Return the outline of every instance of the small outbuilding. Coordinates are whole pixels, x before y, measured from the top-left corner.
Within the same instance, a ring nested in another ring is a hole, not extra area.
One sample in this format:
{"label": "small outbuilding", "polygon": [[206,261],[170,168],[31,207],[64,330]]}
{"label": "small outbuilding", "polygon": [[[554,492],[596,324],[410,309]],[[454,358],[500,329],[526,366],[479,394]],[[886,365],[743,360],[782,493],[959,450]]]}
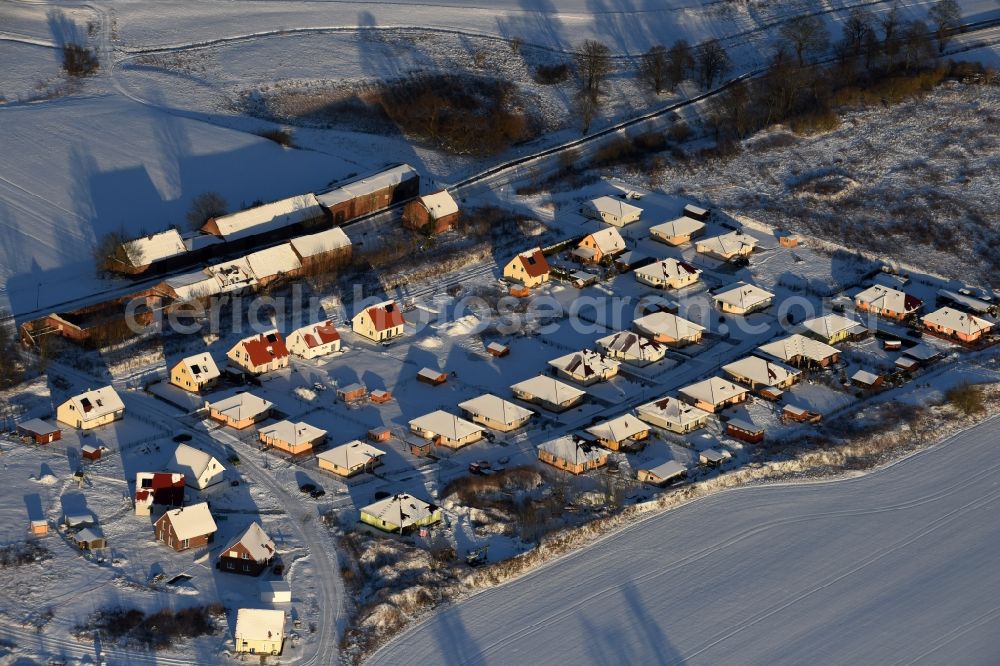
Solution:
{"label": "small outbuilding", "polygon": [[271,604],[286,603],[290,603],[292,599],[291,590],[289,583],[282,581],[262,581],[260,584],[260,598],[262,602]]}
{"label": "small outbuilding", "polygon": [[44,445],[61,439],[61,428],[41,419],[36,419],[38,418],[25,421],[17,425],[17,433],[23,437],[31,438],[37,444]]}
{"label": "small outbuilding", "polygon": [[70,538],[79,549],[89,551],[99,550],[107,547],[107,541],[101,529],[95,525],[90,527],[86,527],[75,533]]}
{"label": "small outbuilding", "polygon": [[448,377],[446,373],[427,367],[423,367],[417,374],[417,380],[424,383],[435,386],[445,383]]}
{"label": "small outbuilding", "polygon": [[750,443],[758,443],[764,440],[765,429],[750,422],[742,419],[733,419],[726,422],[726,426],[725,433],[730,436]]}
{"label": "small outbuilding", "polygon": [[375,389],[370,392],[369,397],[370,401],[375,404],[384,404],[392,400],[392,394],[390,391],[381,389]]}
{"label": "small outbuilding", "polygon": [[457,203],[447,190],[443,190],[416,198],[405,205],[402,217],[403,226],[410,229],[432,233],[441,233],[450,229],[456,224],[460,216],[460,211]]}
{"label": "small outbuilding", "polygon": [[101,459],[104,447],[97,445],[92,445],[88,444],[81,447],[81,457],[86,460],[91,461],[96,461]]}
{"label": "small outbuilding", "polygon": [[676,461],[667,461],[655,467],[639,469],[636,476],[638,481],[659,486],[664,486],[681,479],[687,477],[687,468],[682,464]]}
{"label": "small outbuilding", "polygon": [[703,222],[708,220],[711,214],[711,210],[692,204],[686,204],[683,210],[683,215],[686,217]]}
{"label": "small outbuilding", "polygon": [[704,450],[699,453],[699,464],[709,467],[718,467],[728,459],[731,458],[731,454],[727,451],[720,449],[710,448]]}
{"label": "small outbuilding", "polygon": [[337,388],[336,394],[338,399],[346,403],[351,403],[363,400],[367,397],[368,393],[365,385],[358,383],[353,383],[346,386]]}
{"label": "small outbuilding", "polygon": [[864,370],[859,370],[851,376],[851,382],[860,388],[868,390],[880,388],[884,380],[881,375]]}
{"label": "small outbuilding", "polygon": [[496,358],[501,358],[509,355],[510,351],[509,346],[495,341],[486,345],[486,351],[492,356]]}
{"label": "small outbuilding", "polygon": [[781,416],[783,422],[818,423],[822,420],[822,415],[793,405],[784,405]]}

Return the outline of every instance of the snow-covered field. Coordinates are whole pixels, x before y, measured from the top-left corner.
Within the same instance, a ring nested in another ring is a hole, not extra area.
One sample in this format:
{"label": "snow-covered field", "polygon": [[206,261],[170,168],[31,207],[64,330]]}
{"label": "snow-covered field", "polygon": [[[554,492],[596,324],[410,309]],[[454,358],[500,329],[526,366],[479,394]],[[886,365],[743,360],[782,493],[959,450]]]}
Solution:
{"label": "snow-covered field", "polygon": [[1000,579],[993,557],[1000,541],[993,447],[1000,434],[1000,419],[995,418],[889,467],[864,477],[831,482],[741,489],[717,494],[643,521],[500,588],[482,592],[419,623],[370,659],[369,664],[445,663],[456,664],[596,664],[621,663],[674,664],[801,663],[822,655],[823,663],[993,663],[1000,648],[1000,616],[994,595]]}

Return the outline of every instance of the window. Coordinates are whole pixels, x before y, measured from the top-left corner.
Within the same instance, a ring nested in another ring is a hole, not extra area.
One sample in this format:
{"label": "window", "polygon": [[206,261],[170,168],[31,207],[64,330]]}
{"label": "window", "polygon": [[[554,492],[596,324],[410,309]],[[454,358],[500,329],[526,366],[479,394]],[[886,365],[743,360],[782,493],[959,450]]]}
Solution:
{"label": "window", "polygon": [[181,543],[181,548],[185,549],[189,547],[189,539],[183,539]]}
{"label": "window", "polygon": [[244,560],[248,560],[249,558],[249,557],[248,553],[244,552],[243,554],[242,552],[241,558]]}

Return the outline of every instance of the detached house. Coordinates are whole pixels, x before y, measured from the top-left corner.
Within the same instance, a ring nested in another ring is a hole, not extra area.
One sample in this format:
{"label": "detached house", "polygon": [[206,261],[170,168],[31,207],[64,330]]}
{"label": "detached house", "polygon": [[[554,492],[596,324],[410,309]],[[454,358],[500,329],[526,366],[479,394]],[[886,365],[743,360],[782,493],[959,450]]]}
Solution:
{"label": "detached house", "polygon": [[598,344],[603,348],[608,356],[637,366],[644,366],[658,361],[664,358],[667,352],[667,347],[663,344],[633,332],[623,331],[596,340]]}
{"label": "detached house", "polygon": [[621,416],[587,428],[586,432],[595,438],[598,444],[613,451],[633,448],[635,444],[648,438],[650,429],[647,423],[629,414]]}
{"label": "detached house", "polygon": [[722,312],[739,315],[745,315],[765,309],[773,302],[774,294],[752,284],[740,283],[713,296],[713,301]]}
{"label": "detached house", "polygon": [[352,320],[352,328],[355,333],[374,341],[383,341],[395,338],[403,334],[405,326],[405,320],[401,310],[395,301],[387,301],[367,308],[357,313]]}
{"label": "detached house", "polygon": [[198,490],[202,490],[223,480],[226,469],[214,456],[186,444],[179,444],[172,455],[167,467],[170,471],[181,474],[186,485]]}
{"label": "detached house", "polygon": [[739,257],[744,257],[750,255],[758,243],[757,239],[740,231],[735,231],[722,235],[703,239],[696,242],[696,251],[724,261],[729,261]]}
{"label": "detached house", "polygon": [[283,338],[277,330],[273,330],[245,338],[232,347],[227,354],[227,358],[236,365],[254,374],[260,374],[286,367],[289,362],[289,354]]}
{"label": "detached house", "polygon": [[435,193],[419,197],[406,204],[403,211],[402,222],[405,227],[419,231],[426,231],[430,233],[441,233],[450,229],[457,223],[460,215],[458,204],[445,189]]}
{"label": "detached house", "polygon": [[217,566],[220,570],[256,576],[269,567],[277,551],[274,543],[258,523],[254,522],[248,528],[221,551],[218,557]]}
{"label": "detached house", "polygon": [[696,430],[705,426],[710,415],[708,411],[695,407],[670,396],[666,396],[658,400],[639,406],[636,411],[639,418],[646,422],[676,433],[683,434]]}
{"label": "detached house", "polygon": [[234,632],[235,653],[243,653],[265,655],[277,655],[282,652],[285,616],[283,610],[238,608]]}
{"label": "detached house", "polygon": [[385,452],[364,442],[355,440],[317,454],[317,463],[320,469],[332,472],[343,477],[349,477],[365,471],[369,471],[380,464]]}
{"label": "detached house", "polygon": [[509,432],[524,426],[535,413],[530,410],[491,394],[485,394],[476,398],[462,402],[458,405],[469,417],[473,421],[499,431]]}
{"label": "detached house", "polygon": [[586,202],[580,208],[580,213],[586,217],[607,223],[616,227],[621,227],[639,220],[643,209],[626,202],[619,198],[608,196],[603,196]]}
{"label": "detached house", "polygon": [[927,330],[946,337],[956,339],[964,343],[972,343],[978,341],[990,330],[994,327],[994,323],[982,318],[952,308],[944,307],[922,318],[922,323]]}
{"label": "detached house", "polygon": [[653,287],[679,289],[691,285],[698,281],[701,274],[700,270],[685,262],[672,258],[668,258],[648,265],[635,270],[634,275],[638,281]]}
{"label": "detached house", "polygon": [[747,389],[732,382],[718,377],[713,377],[679,389],[680,394],[696,407],[713,413],[731,405],[737,404],[746,401],[749,395]]}
{"label": "detached house", "polygon": [[872,313],[885,318],[901,321],[918,312],[922,307],[922,301],[915,297],[895,289],[880,285],[875,285],[855,295],[855,307],[860,311]]}
{"label": "detached house", "polygon": [[561,412],[579,404],[587,393],[556,379],[542,375],[534,377],[511,386],[511,390],[516,398],[539,405],[550,411]]}
{"label": "detached house", "polygon": [[503,275],[505,279],[523,284],[526,288],[534,288],[548,281],[550,276],[550,268],[544,255],[538,247],[521,253],[509,261],[504,268]]}
{"label": "detached house", "polygon": [[592,350],[581,350],[549,361],[549,365],[556,369],[559,375],[586,386],[602,381],[607,381],[618,374],[619,362]]}
{"label": "detached house", "polygon": [[807,320],[802,323],[805,334],[829,345],[833,345],[846,340],[859,338],[868,334],[868,329],[860,323],[852,319],[836,314],[829,314],[824,316]]}
{"label": "detached house", "polygon": [[572,253],[578,259],[586,263],[599,263],[606,258],[612,258],[626,251],[625,241],[615,227],[609,227],[585,236]]}
{"label": "detached house", "polygon": [[756,356],[749,356],[721,367],[723,371],[735,380],[749,386],[753,390],[770,387],[781,389],[790,387],[801,378],[801,372],[772,361]]}
{"label": "detached house", "polygon": [[406,493],[402,493],[376,502],[360,509],[360,522],[391,533],[396,532],[403,533],[418,527],[428,526],[440,522],[442,518],[442,511],[438,506],[418,499]]}
{"label": "detached house", "polygon": [[432,441],[437,445],[457,449],[480,440],[483,436],[483,427],[442,410],[438,410],[410,421],[409,426],[411,431],[419,436]]}
{"label": "detached house", "polygon": [[184,390],[195,393],[211,389],[217,382],[220,376],[220,372],[211,354],[204,352],[183,359],[173,366],[170,373],[170,383]]}
{"label": "detached house", "polygon": [[320,323],[308,325],[295,330],[286,338],[286,345],[289,352],[302,358],[309,359],[327,355],[341,350],[341,337],[330,319]]}
{"label": "detached house", "polygon": [[650,227],[650,236],[654,239],[673,246],[677,246],[690,241],[696,236],[703,232],[705,228],[704,222],[687,216],[683,216],[674,220]]}
{"label": "detached house", "polygon": [[165,512],[154,524],[156,539],[178,551],[206,546],[213,541],[217,526],[211,514],[207,503],[203,502],[192,506],[178,508]]}
{"label": "detached house", "polygon": [[633,321],[633,328],[640,333],[647,336],[660,343],[676,346],[698,343],[701,339],[705,328],[695,323],[668,312],[654,312]]}
{"label": "detached house", "polygon": [[839,361],[839,350],[823,342],[796,333],[783,339],[762,345],[758,349],[767,354],[796,367],[826,367]]}
{"label": "detached house", "polygon": [[559,469],[578,475],[603,466],[607,464],[608,455],[607,451],[570,435],[566,435],[557,439],[538,445],[538,459]]}
{"label": "detached house", "polygon": [[183,505],[184,499],[185,478],[184,474],[173,472],[139,472],[136,476],[134,497],[135,503],[135,514],[143,516],[150,515],[153,505],[168,506],[174,507]]}
{"label": "detached house", "polygon": [[327,435],[326,431],[303,422],[294,423],[290,421],[284,420],[260,429],[258,433],[259,439],[264,445],[273,447],[294,455],[310,452],[316,446],[324,442]]}
{"label": "detached house", "polygon": [[106,386],[99,389],[87,391],[71,398],[58,406],[56,413],[57,420],[71,427],[87,430],[111,423],[122,418],[124,413],[124,404],[119,396],[112,386]]}
{"label": "detached house", "polygon": [[247,392],[242,392],[228,398],[207,404],[211,418],[235,429],[244,429],[267,418],[270,413],[273,403]]}

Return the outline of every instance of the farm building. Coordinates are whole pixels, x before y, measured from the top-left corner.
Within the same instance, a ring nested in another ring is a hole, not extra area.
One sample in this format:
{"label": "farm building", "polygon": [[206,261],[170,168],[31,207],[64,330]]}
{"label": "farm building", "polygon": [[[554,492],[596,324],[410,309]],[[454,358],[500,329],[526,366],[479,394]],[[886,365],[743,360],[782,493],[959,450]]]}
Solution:
{"label": "farm building", "polygon": [[446,373],[427,367],[425,367],[417,372],[417,380],[423,383],[436,386],[445,383],[447,380],[448,375]]}
{"label": "farm building", "polygon": [[319,468],[336,474],[343,477],[349,477],[362,472],[369,471],[380,464],[386,452],[359,440],[354,440],[317,454],[317,463]]}
{"label": "farm building", "polygon": [[881,387],[884,378],[881,375],[864,370],[859,370],[850,377],[852,383],[860,388],[868,390]]}
{"label": "farm building", "polygon": [[185,254],[187,249],[178,230],[173,228],[154,234],[126,241],[123,244],[125,260],[118,272],[130,274],[137,274],[145,272],[154,264]]}
{"label": "farm building", "polygon": [[875,285],[862,291],[854,297],[855,305],[859,311],[868,312],[889,319],[901,321],[918,312],[922,307],[922,301],[911,295],[893,288],[880,285]]}
{"label": "farm building", "polygon": [[770,387],[781,389],[789,388],[801,378],[801,372],[775,362],[756,356],[749,356],[724,366],[722,370],[736,381],[747,385],[753,390]]}
{"label": "farm building", "polygon": [[708,411],[692,406],[674,397],[666,396],[660,399],[639,406],[636,410],[638,417],[644,421],[651,424],[679,434],[691,432],[705,426],[710,415]]}
{"label": "farm building", "polygon": [[965,343],[973,343],[981,340],[984,335],[994,327],[994,323],[984,319],[952,308],[943,307],[923,317],[921,321],[926,329],[933,333]]}
{"label": "farm building", "polygon": [[631,414],[625,414],[613,419],[588,427],[585,431],[595,438],[598,444],[613,451],[634,448],[638,442],[646,440],[649,435],[649,425]]}
{"label": "farm building", "polygon": [[170,510],[164,513],[154,524],[156,540],[169,546],[177,551],[206,546],[213,541],[217,527],[206,502]]}
{"label": "farm building", "polygon": [[492,357],[501,358],[507,356],[510,352],[509,346],[495,341],[486,345],[486,350]]}
{"label": "farm building", "polygon": [[683,210],[683,214],[685,217],[704,222],[710,217],[711,211],[708,209],[692,204],[686,204]]}
{"label": "farm building", "polygon": [[357,313],[352,320],[352,328],[355,333],[374,341],[385,341],[402,335],[405,327],[405,321],[402,311],[395,301],[386,301],[366,308]]}
{"label": "farm building", "polygon": [[576,288],[581,289],[587,286],[595,284],[599,281],[599,276],[595,274],[584,271],[574,271],[569,275],[570,283]]}
{"label": "farm building", "polygon": [[56,413],[56,419],[60,422],[75,428],[87,430],[111,423],[122,418],[124,414],[124,405],[120,397],[113,387],[109,385],[95,390],[90,390],[70,398],[58,406]]}
{"label": "farm building", "polygon": [[302,263],[290,244],[287,243],[251,253],[244,257],[260,286],[264,286],[278,279],[296,277],[302,274]]}
{"label": "farm building", "polygon": [[548,281],[550,276],[550,269],[547,261],[540,249],[536,247],[519,254],[509,261],[503,269],[503,277],[508,280],[519,283],[528,288],[535,288]]}
{"label": "farm building", "polygon": [[929,363],[941,357],[941,352],[925,343],[920,343],[909,348],[903,351],[903,355],[914,359],[924,364]]}
{"label": "farm building", "polygon": [[758,443],[764,440],[765,431],[762,427],[741,419],[733,419],[726,422],[725,433],[730,436],[750,443]]}
{"label": "farm building", "polygon": [[695,406],[706,411],[714,413],[728,406],[740,403],[746,400],[749,396],[747,389],[732,382],[716,376],[679,389],[680,394]]}
{"label": "farm building", "polygon": [[209,266],[204,269],[206,273],[214,277],[218,286],[217,293],[235,293],[247,291],[258,284],[257,278],[245,257]]}
{"label": "farm building", "polygon": [[17,425],[17,431],[20,436],[30,438],[37,444],[47,444],[61,439],[61,429],[41,419],[36,418],[25,421]]}
{"label": "farm building", "polygon": [[242,608],[237,610],[237,616],[234,631],[235,652],[263,655],[277,655],[281,653],[283,645],[285,616],[283,610]]}
{"label": "farm building", "polygon": [[651,238],[673,246],[677,246],[690,241],[695,237],[703,232],[705,225],[702,221],[687,216],[683,216],[673,220],[653,226],[649,229]]}
{"label": "farm building", "polygon": [[902,341],[897,339],[884,339],[883,342],[883,349],[887,351],[898,351],[902,349]]}
{"label": "farm building", "polygon": [[402,221],[405,228],[432,233],[441,233],[454,227],[460,216],[458,204],[447,190],[441,190],[435,193],[422,196],[407,203],[403,210]]}
{"label": "farm building", "polygon": [[824,316],[806,320],[802,324],[805,335],[812,337],[828,345],[833,345],[846,340],[861,338],[868,334],[868,329],[860,323],[852,319],[836,314],[828,314]]}
{"label": "farm building", "polygon": [[442,511],[438,506],[418,499],[407,493],[401,493],[363,507],[360,511],[360,522],[388,532],[396,532],[403,533],[418,527],[428,526],[440,522],[442,518]]}
{"label": "farm building", "polygon": [[810,411],[800,407],[786,404],[782,410],[781,417],[783,422],[819,423],[822,419],[821,415],[815,412]]}
{"label": "farm building", "polygon": [[693,284],[699,280],[701,271],[687,263],[673,258],[668,258],[635,270],[634,275],[639,282],[659,288],[679,289]]}
{"label": "farm building", "polygon": [[645,366],[663,359],[667,352],[667,347],[663,344],[629,331],[622,331],[596,340],[598,344],[604,349],[607,356],[628,363],[638,366]]}
{"label": "farm building", "polygon": [[209,219],[201,228],[204,233],[216,236],[228,242],[258,236],[296,225],[303,225],[322,220],[324,213],[315,195],[309,193],[291,197],[241,211]]}
{"label": "farm building", "polygon": [[443,446],[454,449],[460,448],[480,440],[483,436],[483,427],[442,410],[438,410],[409,421],[409,429],[415,434],[433,442],[438,446]]}
{"label": "farm building", "polygon": [[150,514],[154,505],[174,507],[183,505],[184,500],[185,478],[184,474],[173,472],[138,472],[136,476],[134,497],[135,515],[146,516]]}
{"label": "farm building", "polygon": [[258,432],[259,439],[266,446],[273,447],[293,455],[297,455],[310,452],[314,447],[323,443],[327,435],[326,431],[303,422],[294,423],[285,419],[274,424],[261,428]]}
{"label": "farm building", "polygon": [[703,450],[699,454],[699,464],[711,467],[718,467],[727,459],[731,458],[731,454],[725,450],[711,448]]}
{"label": "farm building", "polygon": [[650,337],[656,342],[676,346],[697,343],[701,340],[705,328],[695,323],[680,317],[673,313],[660,311],[648,314],[633,321],[633,328],[640,333]]}
{"label": "farm building", "polygon": [[107,547],[107,541],[101,529],[96,526],[92,526],[81,529],[70,537],[74,544],[81,550],[93,551],[105,548]]}
{"label": "farm building", "polygon": [[625,241],[615,227],[609,227],[583,237],[572,254],[577,258],[586,263],[599,263],[606,258],[611,258],[622,253],[626,250]]}
{"label": "farm building", "polygon": [[350,240],[342,229],[336,227],[318,233],[295,237],[289,241],[289,245],[297,257],[304,271],[308,271],[318,268],[334,268],[342,264],[346,264],[352,254],[352,244]]}
{"label": "farm building", "polygon": [[687,468],[682,464],[676,461],[667,461],[655,467],[638,469],[636,477],[638,481],[659,486],[664,486],[681,479],[687,477]]}
{"label": "farm building", "polygon": [[567,435],[544,443],[538,446],[538,459],[554,467],[578,475],[607,465],[608,454],[606,450],[602,449],[571,435]]}
{"label": "farm building", "polygon": [[326,321],[301,327],[290,333],[286,339],[286,347],[290,353],[305,359],[309,359],[327,355],[339,351],[341,347],[340,335],[330,319]]}
{"label": "farm building", "polygon": [[169,471],[183,474],[185,485],[198,490],[202,490],[223,480],[226,469],[215,457],[208,453],[182,443],[177,446],[167,465]]}
{"label": "farm building", "polygon": [[616,227],[621,227],[639,220],[643,210],[616,197],[602,196],[583,203],[580,209],[580,213],[588,218],[604,222]]}
{"label": "farm building", "polygon": [[189,392],[196,393],[210,389],[215,386],[220,376],[219,368],[210,353],[204,352],[182,359],[170,369],[170,384]]}
{"label": "farm building", "polygon": [[729,261],[739,257],[745,257],[751,254],[758,242],[755,238],[740,231],[734,231],[718,236],[702,239],[696,242],[696,251],[720,260]]}
{"label": "farm building", "polygon": [[656,262],[656,258],[648,256],[637,251],[627,251],[614,258],[613,265],[619,273],[624,273],[647,266]]}
{"label": "farm building", "polygon": [[458,405],[469,417],[472,421],[503,432],[509,432],[524,426],[534,414],[534,412],[494,395],[488,393],[475,398],[462,402]]}
{"label": "farm building", "polygon": [[348,403],[357,402],[363,400],[367,397],[368,393],[367,389],[364,384],[358,383],[353,383],[343,387],[339,387],[336,391],[337,398],[342,401]]}
{"label": "farm building", "polygon": [[820,341],[798,334],[794,334],[789,337],[762,345],[757,349],[771,356],[796,367],[826,367],[839,361],[839,351],[835,348]]}
{"label": "farm building", "polygon": [[350,220],[382,210],[419,195],[419,175],[414,168],[406,164],[399,164],[368,176],[337,185],[316,195],[318,202],[326,211],[335,224],[340,225]]}
{"label": "farm building", "polygon": [[743,283],[739,283],[718,293],[713,296],[713,301],[722,312],[739,315],[745,315],[765,309],[773,302],[774,294],[755,285]]}
{"label": "farm building", "polygon": [[270,565],[276,553],[275,543],[265,532],[258,522],[253,522],[236,538],[220,551],[217,562],[217,567],[221,570],[247,575],[257,576]]}
{"label": "farm building", "polygon": [[221,284],[213,274],[203,269],[168,278],[159,284],[157,289],[178,302],[190,302],[195,301],[219,294],[222,290]]}
{"label": "farm building", "polygon": [[619,362],[592,350],[582,350],[549,361],[549,365],[556,369],[559,375],[585,386],[600,382],[609,380],[618,374]]}
{"label": "farm building", "polygon": [[580,403],[586,394],[585,392],[556,379],[542,375],[534,377],[511,386],[512,392],[516,398],[539,405],[550,411],[559,412],[564,411]]}
{"label": "farm building", "polygon": [[235,429],[244,429],[256,423],[265,419],[269,416],[273,403],[247,392],[240,392],[230,397],[214,402],[206,403],[211,418]]}
{"label": "farm building", "polygon": [[289,354],[283,336],[275,329],[245,338],[232,347],[227,354],[227,358],[236,365],[254,374],[260,374],[287,367],[289,362]]}

